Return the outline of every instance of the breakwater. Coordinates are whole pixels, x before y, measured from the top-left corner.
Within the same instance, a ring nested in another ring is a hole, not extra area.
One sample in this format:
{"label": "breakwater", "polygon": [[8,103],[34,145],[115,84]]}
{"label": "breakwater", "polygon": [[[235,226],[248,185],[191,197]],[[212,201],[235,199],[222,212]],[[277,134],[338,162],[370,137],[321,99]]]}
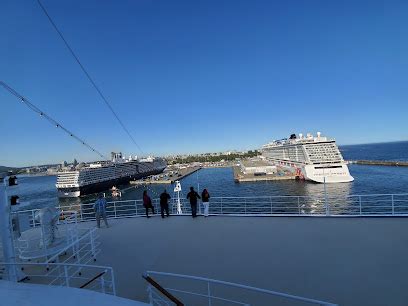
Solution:
{"label": "breakwater", "polygon": [[388,166],[397,166],[408,167],[408,162],[404,161],[389,161],[371,160],[351,160],[353,161],[348,161],[349,164],[371,165]]}

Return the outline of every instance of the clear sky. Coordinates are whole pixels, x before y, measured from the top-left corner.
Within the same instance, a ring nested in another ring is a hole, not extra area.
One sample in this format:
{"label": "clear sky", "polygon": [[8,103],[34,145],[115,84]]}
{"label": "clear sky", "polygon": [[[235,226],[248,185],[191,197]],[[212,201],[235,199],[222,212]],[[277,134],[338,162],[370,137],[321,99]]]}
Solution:
{"label": "clear sky", "polygon": [[[235,0],[175,1],[161,0],[105,1],[58,1],[42,0],[51,16],[144,151],[151,154],[189,153],[256,148],[273,139],[285,137],[292,133],[321,132],[336,139],[339,144],[408,140],[408,1],[243,1]],[[107,155],[114,150],[135,154],[139,152],[98,96],[34,0],[9,1],[2,0],[0,14],[0,77],[50,115]],[[19,166],[68,160],[91,160],[99,158],[33,113],[15,98],[0,87],[1,120],[0,165]]]}

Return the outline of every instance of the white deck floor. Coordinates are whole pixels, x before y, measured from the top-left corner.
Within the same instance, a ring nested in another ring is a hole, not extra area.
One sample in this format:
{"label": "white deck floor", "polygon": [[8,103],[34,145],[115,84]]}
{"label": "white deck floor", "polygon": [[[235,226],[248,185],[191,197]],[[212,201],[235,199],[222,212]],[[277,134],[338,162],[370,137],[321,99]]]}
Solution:
{"label": "white deck floor", "polygon": [[408,305],[408,218],[334,218],[312,217],[214,217],[193,219],[187,216],[179,217],[173,216],[164,220],[158,217],[109,220],[111,227],[99,229],[102,245],[102,251],[98,258],[97,264],[113,266],[115,273],[118,295],[124,297],[147,302],[146,283],[140,276],[147,270],[169,272],[214,278],[331,302],[341,305]]}
{"label": "white deck floor", "polygon": [[35,284],[14,283],[0,280],[0,305],[15,306],[73,306],[87,306],[91,305],[104,306],[148,306],[148,304],[99,293],[87,290],[55,286],[47,286]]}

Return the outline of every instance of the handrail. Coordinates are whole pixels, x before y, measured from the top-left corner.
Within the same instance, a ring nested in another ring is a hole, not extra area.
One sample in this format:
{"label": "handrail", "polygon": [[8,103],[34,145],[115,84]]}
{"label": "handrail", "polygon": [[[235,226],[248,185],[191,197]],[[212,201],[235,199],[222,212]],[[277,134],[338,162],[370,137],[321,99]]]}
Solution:
{"label": "handrail", "polygon": [[[408,193],[390,194],[382,194],[353,195],[330,195],[326,197],[322,195],[291,196],[280,196],[276,195],[266,196],[234,197],[212,197],[210,201],[210,215],[271,216],[319,216],[340,217],[349,216],[353,217],[358,216],[394,216],[399,217],[408,215]],[[107,207],[107,218],[115,218],[140,217],[144,216],[144,210],[142,206],[142,200],[138,199],[131,200],[121,200],[109,201]],[[95,219],[93,207],[94,203],[84,203],[82,204],[76,204],[66,207],[68,214],[77,210],[79,216],[78,221],[87,221]],[[188,200],[182,197],[183,209],[183,213],[189,213],[190,209],[188,204]],[[34,213],[38,209],[13,212],[13,214],[26,213],[31,213],[31,219],[33,219]],[[154,207],[158,208],[159,202],[158,198],[152,200]],[[171,202],[172,208],[174,211],[174,197]],[[37,224],[35,220],[30,220],[30,223]],[[65,207],[59,207],[61,210]]]}
{"label": "handrail", "polygon": [[106,270],[102,272],[97,275],[88,281],[84,284],[79,287],[79,288],[83,288],[90,284],[91,283],[95,280],[97,279],[106,273]]}
{"label": "handrail", "polygon": [[145,280],[159,291],[164,295],[170,300],[178,306],[184,306],[184,304],[170,293],[164,288],[159,284],[152,278],[148,275],[147,274],[143,274],[142,276]]}
{"label": "handrail", "polygon": [[[12,266],[20,268],[25,267],[24,272],[27,278],[34,280],[40,278],[44,279],[49,281],[41,281],[37,283],[48,285],[56,285],[77,288],[84,288],[94,281],[98,278],[102,277],[101,280],[100,289],[102,293],[106,293],[116,295],[115,281],[114,274],[112,267],[107,266],[91,265],[84,263],[83,264],[77,263],[38,263],[20,262],[16,263],[4,262],[0,262],[0,266],[6,266],[4,267]],[[79,273],[81,270],[85,270],[92,271],[90,270],[103,271],[90,280],[88,280]],[[77,287],[79,282],[87,282],[82,285],[83,286]],[[29,267],[42,267],[45,269],[33,269]],[[99,287],[91,287],[86,289],[95,290]],[[104,279],[104,274],[108,274],[108,279]]]}
{"label": "handrail", "polygon": [[81,264],[60,263],[40,263],[20,262],[14,263],[4,262],[0,262],[0,266],[4,265],[8,265],[13,266],[11,265],[24,266],[43,266],[47,267],[48,266],[59,266],[76,267],[80,267],[93,268],[106,269],[111,267],[95,265]]}
{"label": "handrail", "polygon": [[[256,199],[263,198],[267,199],[272,198],[319,198],[324,196],[322,195],[272,195],[270,196],[238,196],[234,197],[228,196],[221,196],[223,197],[217,196],[211,197],[211,199],[234,199],[238,198],[247,199]],[[378,193],[376,194],[364,194],[342,195],[334,195],[328,194],[327,197],[342,199],[342,198],[357,197],[361,196],[362,197],[385,196],[389,196],[393,195],[400,196],[408,196],[408,193],[387,194],[385,193]],[[130,200],[118,200],[106,202],[109,203],[107,204],[117,202],[115,203],[132,202],[142,202],[142,199],[134,199]],[[88,203],[83,203],[80,205],[94,205],[93,201]],[[159,201],[158,197],[151,200],[154,201]]]}
{"label": "handrail", "polygon": [[302,297],[279,292],[260,288],[255,287],[236,283],[218,280],[202,277],[186,275],[173,273],[152,271],[147,271],[146,273],[147,275],[152,274],[164,276],[178,277],[180,278],[196,280],[203,281],[209,283],[213,283],[244,289],[250,290],[271,295],[277,296],[285,298],[292,299],[308,303],[318,304],[319,305],[334,306],[338,305],[332,303],[319,300]]}

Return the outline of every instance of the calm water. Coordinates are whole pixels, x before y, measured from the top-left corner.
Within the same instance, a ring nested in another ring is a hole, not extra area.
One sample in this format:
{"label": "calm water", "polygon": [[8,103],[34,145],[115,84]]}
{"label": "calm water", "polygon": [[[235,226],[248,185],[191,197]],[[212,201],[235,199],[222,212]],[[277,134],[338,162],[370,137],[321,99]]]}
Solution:
{"label": "calm water", "polygon": [[[284,181],[242,183],[234,183],[233,178],[233,172],[231,168],[216,168],[212,169],[203,169],[181,180],[183,191],[187,191],[190,186],[208,189],[212,196],[260,196],[283,195],[316,195],[325,193],[323,184],[292,180]],[[327,184],[327,190],[329,194],[338,195],[381,193],[408,193],[408,167],[389,167],[379,166],[349,165],[350,173],[355,179],[353,183]],[[34,207],[39,207],[47,205],[65,205],[76,204],[93,201],[95,196],[90,196],[79,199],[57,199],[55,186],[56,176],[50,176],[36,177],[20,176],[21,200],[28,202]],[[403,160],[408,162],[408,142],[400,142],[396,143],[347,146],[340,147],[345,159]],[[121,199],[140,199],[144,187],[132,187],[124,192]],[[150,192],[155,198],[165,187],[172,194],[173,186],[165,185],[150,185]]]}
{"label": "calm water", "polygon": [[373,144],[357,145],[341,146],[340,149],[342,153],[345,160],[376,160],[399,161],[408,161],[408,141],[404,141],[402,142],[397,142],[383,143]]}

